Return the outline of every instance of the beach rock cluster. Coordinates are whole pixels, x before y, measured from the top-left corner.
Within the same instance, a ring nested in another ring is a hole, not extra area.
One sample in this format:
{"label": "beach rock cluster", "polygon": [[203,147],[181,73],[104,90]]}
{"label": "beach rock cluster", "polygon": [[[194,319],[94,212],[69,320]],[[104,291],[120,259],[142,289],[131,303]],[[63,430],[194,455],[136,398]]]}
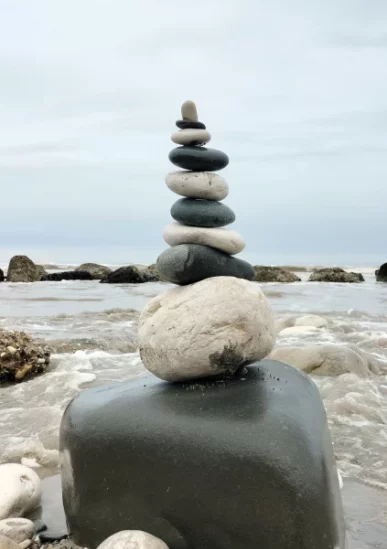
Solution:
{"label": "beach rock cluster", "polygon": [[347,272],[343,269],[338,267],[330,267],[328,268],[315,269],[310,276],[309,279],[310,282],[324,282],[347,283],[356,283],[363,282],[364,278],[362,274],[353,272]]}
{"label": "beach rock cluster", "polygon": [[224,169],[229,163],[229,157],[221,151],[204,147],[212,138],[203,123],[198,121],[197,109],[193,101],[186,101],[181,107],[182,119],[175,123],[180,130],[173,133],[171,137],[172,141],[180,146],[172,150],[169,155],[170,162],[183,170],[170,172],[166,178],[167,185],[171,191],[183,197],[177,200],[171,208],[171,215],[175,222],[167,225],[164,230],[164,239],[171,247],[162,253],[157,260],[157,268],[163,279],[178,285],[186,285],[208,278],[219,276],[228,276],[250,280],[254,278],[254,269],[249,263],[233,257],[244,249],[245,245],[243,238],[234,231],[229,231],[223,228],[235,221],[235,215],[231,208],[220,202],[228,195],[229,189],[225,179],[214,171]]}
{"label": "beach rock cluster", "polygon": [[90,274],[93,280],[101,280],[107,277],[112,271],[109,267],[102,265],[94,263],[84,263],[75,269],[75,272],[86,272]]}
{"label": "beach rock cluster", "polygon": [[23,332],[0,330],[0,383],[5,382],[16,382],[24,380],[44,372],[47,368],[50,362],[50,352],[49,348],[37,343],[29,336]]}

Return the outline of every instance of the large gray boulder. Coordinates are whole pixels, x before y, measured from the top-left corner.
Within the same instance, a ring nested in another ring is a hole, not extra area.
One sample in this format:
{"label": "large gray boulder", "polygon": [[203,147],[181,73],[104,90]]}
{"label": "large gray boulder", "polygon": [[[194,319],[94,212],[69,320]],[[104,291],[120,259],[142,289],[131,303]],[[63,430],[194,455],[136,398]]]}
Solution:
{"label": "large gray boulder", "polygon": [[345,528],[337,471],[323,403],[314,382],[297,370],[280,362],[264,360],[248,368],[232,379],[174,384],[162,382],[151,376],[103,387],[84,390],[70,403],[63,417],[60,434],[63,498],[69,528],[76,544],[93,549],[109,536],[120,530],[142,530],[159,538],[171,549],[334,549],[344,549]]}
{"label": "large gray boulder", "polygon": [[7,275],[7,282],[31,282],[40,281],[42,274],[41,269],[37,268],[37,267],[31,259],[26,256],[22,255],[18,255],[11,258],[8,268]]}
{"label": "large gray boulder", "polygon": [[84,272],[88,272],[94,280],[101,280],[107,277],[112,271],[109,267],[93,263],[84,263],[75,269],[75,272],[81,271]]}
{"label": "large gray boulder", "polygon": [[255,271],[255,275],[253,280],[257,282],[268,282],[289,283],[296,282],[301,280],[298,276],[291,272],[282,268],[278,267],[264,266],[258,265],[254,267]]}
{"label": "large gray boulder", "polygon": [[310,276],[309,279],[310,282],[325,282],[348,283],[356,283],[363,282],[364,278],[362,274],[353,272],[347,272],[343,269],[338,267],[332,267],[330,268],[315,269]]}

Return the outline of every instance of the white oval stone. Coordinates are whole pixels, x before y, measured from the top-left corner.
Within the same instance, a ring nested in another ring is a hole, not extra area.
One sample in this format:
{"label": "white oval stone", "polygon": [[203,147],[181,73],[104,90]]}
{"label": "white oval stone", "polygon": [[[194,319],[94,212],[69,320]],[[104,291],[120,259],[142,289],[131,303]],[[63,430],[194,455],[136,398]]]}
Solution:
{"label": "white oval stone", "polygon": [[31,520],[23,518],[9,518],[0,521],[0,534],[9,538],[18,543],[25,542],[23,541],[32,539],[35,533],[35,528],[34,524]]}
{"label": "white oval stone", "polygon": [[208,246],[222,251],[230,255],[234,255],[239,253],[245,248],[245,243],[243,239],[237,232],[220,228],[205,228],[183,225],[176,222],[167,225],[164,229],[163,235],[164,239],[170,246],[174,246],[182,244],[199,244]]}
{"label": "white oval stone", "polygon": [[100,544],[97,549],[168,549],[168,546],[161,540],[152,535],[142,531],[130,530],[125,530],[112,535]]}
{"label": "white oval stone", "polygon": [[181,196],[203,199],[220,201],[227,197],[229,192],[229,188],[227,183],[224,178],[213,172],[176,171],[169,173],[166,177],[166,183],[169,189]]}
{"label": "white oval stone", "polygon": [[171,136],[171,140],[175,143],[181,145],[192,145],[205,144],[209,142],[211,138],[210,134],[207,130],[199,129],[184,129],[179,131],[174,132]]}
{"label": "white oval stone", "polygon": [[140,315],[138,338],[141,358],[146,368],[159,378],[169,381],[182,381],[234,372],[247,362],[262,359],[269,354],[275,343],[275,326],[274,317],[269,303],[257,283],[231,277],[213,277],[188,286],[173,288],[151,300]]}
{"label": "white oval stone", "polygon": [[198,115],[196,106],[194,102],[190,100],[186,100],[182,105],[181,110],[182,120],[198,121]]}
{"label": "white oval stone", "polygon": [[24,515],[25,513],[34,509],[39,505],[41,496],[41,484],[38,476],[32,469],[20,464],[8,463],[0,465],[0,520],[12,517],[19,517]]}

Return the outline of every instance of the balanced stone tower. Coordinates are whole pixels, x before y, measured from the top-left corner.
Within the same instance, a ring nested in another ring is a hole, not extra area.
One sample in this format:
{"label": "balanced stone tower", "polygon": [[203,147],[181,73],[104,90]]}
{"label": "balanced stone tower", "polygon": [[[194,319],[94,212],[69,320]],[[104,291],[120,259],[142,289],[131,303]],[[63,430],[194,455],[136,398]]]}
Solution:
{"label": "balanced stone tower", "polygon": [[170,159],[184,170],[167,175],[167,184],[175,192],[185,197],[173,206],[172,215],[178,223],[167,226],[163,234],[170,247],[158,258],[158,267],[164,278],[179,284],[152,299],[141,313],[138,334],[140,354],[145,367],[154,374],[122,383],[84,390],[68,406],[62,420],[60,438],[64,506],[70,531],[77,545],[93,549],[109,536],[124,530],[136,531],[118,536],[147,540],[137,545],[143,549],[162,548],[178,549],[344,549],[346,545],[342,505],[336,465],[324,408],[316,384],[300,371],[281,362],[265,359],[275,344],[275,320],[269,304],[257,283],[250,281],[252,269],[249,264],[233,257],[244,245],[240,235],[221,228],[234,220],[234,212],[219,202],[227,196],[228,188],[223,178],[212,172],[226,166],[228,159],[224,153],[204,148],[210,137],[204,125],[198,121],[194,103],[186,102],[173,141],[182,146],[170,152]]}
{"label": "balanced stone tower", "polygon": [[252,266],[247,262],[231,257],[244,249],[245,244],[243,239],[238,233],[221,228],[234,222],[235,218],[234,212],[220,201],[227,197],[229,189],[225,180],[213,171],[225,168],[229,162],[228,156],[221,151],[202,146],[210,141],[211,137],[204,124],[199,121],[196,106],[192,101],[186,101],[181,107],[182,119],[175,123],[180,130],[171,135],[172,141],[181,146],[172,150],[169,155],[171,162],[184,170],[169,173],[166,179],[167,186],[176,194],[185,197],[176,201],[171,210],[171,215],[176,222],[166,226],[164,230],[164,239],[172,247],[161,254],[157,262],[158,269],[163,278],[173,283],[182,285],[197,282],[206,278],[217,276],[230,276],[252,280],[255,274]]}

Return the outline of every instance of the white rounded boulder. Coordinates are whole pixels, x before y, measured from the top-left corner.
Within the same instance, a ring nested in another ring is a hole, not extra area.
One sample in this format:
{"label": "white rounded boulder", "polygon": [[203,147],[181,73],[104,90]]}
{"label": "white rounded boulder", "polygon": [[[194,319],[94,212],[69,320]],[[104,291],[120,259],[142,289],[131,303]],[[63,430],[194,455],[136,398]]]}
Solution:
{"label": "white rounded boulder", "polygon": [[16,542],[9,538],[0,534],[0,549],[21,549],[19,545]]}
{"label": "white rounded boulder", "polygon": [[170,246],[174,246],[182,244],[197,244],[209,246],[222,251],[228,254],[233,255],[240,253],[245,248],[245,243],[243,239],[237,232],[219,228],[207,228],[188,226],[176,222],[167,225],[164,229],[163,235],[164,239]]}
{"label": "white rounded boulder", "polygon": [[26,513],[34,509],[39,505],[41,497],[41,484],[38,476],[32,469],[20,464],[9,463],[0,465],[0,520],[12,517],[21,517]]}
{"label": "white rounded boulder", "polygon": [[169,173],[166,178],[166,183],[169,189],[179,195],[186,197],[203,199],[220,201],[227,197],[229,189],[228,185],[224,178],[215,173],[211,172],[176,171]]}
{"label": "white rounded boulder", "polygon": [[97,549],[168,549],[168,546],[161,540],[152,535],[142,531],[130,530],[125,530],[112,535],[100,544]]}
{"label": "white rounded boulder", "polygon": [[203,145],[209,142],[211,138],[210,134],[207,130],[194,128],[192,129],[185,129],[172,133],[171,140],[175,143],[181,145]]}
{"label": "white rounded boulder", "polygon": [[169,381],[181,381],[233,373],[245,364],[261,359],[269,354],[275,343],[275,321],[270,305],[257,283],[231,277],[213,277],[188,286],[174,288],[152,299],[142,312],[139,323],[138,338],[141,358],[146,368],[159,378]]}

